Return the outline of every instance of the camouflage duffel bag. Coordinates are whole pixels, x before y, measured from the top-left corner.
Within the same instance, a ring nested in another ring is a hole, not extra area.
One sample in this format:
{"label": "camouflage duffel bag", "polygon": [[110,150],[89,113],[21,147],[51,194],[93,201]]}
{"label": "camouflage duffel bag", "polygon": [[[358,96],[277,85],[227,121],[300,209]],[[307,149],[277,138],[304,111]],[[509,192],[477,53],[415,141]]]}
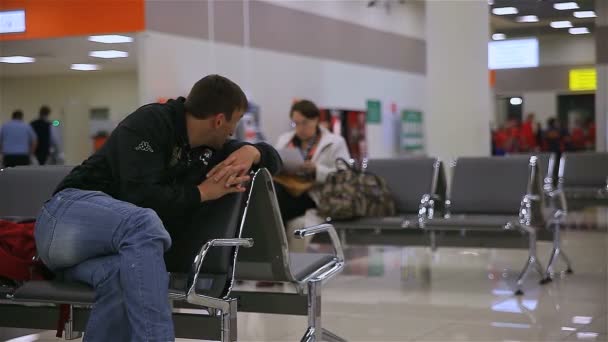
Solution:
{"label": "camouflage duffel bag", "polygon": [[314,190],[319,199],[318,211],[321,216],[329,218],[333,220],[342,220],[363,217],[373,217],[390,216],[395,215],[395,202],[384,180],[380,177],[370,173],[365,172],[355,166],[351,165],[341,158],[336,161],[337,171],[328,175],[326,182]]}

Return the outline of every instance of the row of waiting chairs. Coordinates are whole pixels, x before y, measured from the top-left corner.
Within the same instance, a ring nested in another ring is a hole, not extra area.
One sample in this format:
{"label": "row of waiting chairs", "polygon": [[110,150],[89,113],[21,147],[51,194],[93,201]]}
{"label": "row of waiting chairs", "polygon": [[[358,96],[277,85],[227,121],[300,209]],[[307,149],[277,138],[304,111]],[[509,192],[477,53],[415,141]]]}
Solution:
{"label": "row of waiting chairs", "polygon": [[[345,341],[323,327],[321,319],[321,303],[322,285],[344,268],[344,256],[337,234],[332,225],[326,224],[301,229],[295,232],[300,239],[322,233],[329,235],[334,249],[333,253],[290,253],[271,176],[267,170],[261,169],[254,175],[249,194],[233,194],[208,204],[205,209],[209,213],[220,213],[220,215],[207,215],[191,238],[197,247],[179,261],[188,272],[171,275],[171,287],[169,298],[177,309],[184,308],[205,309],[196,313],[174,310],[173,316],[176,337],[226,341],[235,341],[237,337],[237,312],[252,312],[308,316],[308,326],[301,341]],[[90,309],[94,302],[95,294],[93,289],[83,284],[66,282],[59,279],[0,286],[0,326],[49,330],[57,327],[58,317],[65,316],[64,335],[66,339],[79,338],[86,325]],[[0,218],[20,221],[34,218],[57,185],[72,168],[65,166],[7,168],[0,171]],[[290,293],[278,292],[232,291],[233,279],[280,282],[294,285],[294,291]]]}
{"label": "row of waiting chairs", "polygon": [[[434,249],[438,246],[519,248],[528,248],[529,255],[525,266],[517,281],[517,294],[522,294],[522,284],[529,270],[537,270],[543,277],[542,284],[552,279],[554,265],[559,255],[567,263],[567,271],[571,272],[570,262],[561,249],[560,228],[565,219],[567,197],[570,201],[580,199],[582,193],[589,199],[601,200],[606,190],[606,176],[608,172],[608,153],[589,154],[567,154],[561,157],[558,186],[554,186],[553,168],[557,165],[556,157],[551,155],[467,158],[460,158],[453,164],[451,185],[447,186],[443,164],[435,158],[420,158],[368,160],[366,170],[384,178],[395,199],[398,213],[395,217],[365,218],[347,221],[333,222],[340,235],[343,245],[350,243],[402,245],[410,246],[429,245]],[[553,241],[553,250],[546,270],[542,269],[536,254],[536,240]]]}

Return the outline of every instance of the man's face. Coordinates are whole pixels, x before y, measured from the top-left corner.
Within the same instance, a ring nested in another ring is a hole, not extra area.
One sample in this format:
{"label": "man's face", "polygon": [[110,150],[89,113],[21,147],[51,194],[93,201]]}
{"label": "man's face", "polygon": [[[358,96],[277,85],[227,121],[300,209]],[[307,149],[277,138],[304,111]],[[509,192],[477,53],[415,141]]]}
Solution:
{"label": "man's face", "polygon": [[216,118],[216,124],[213,145],[215,146],[211,146],[217,149],[222,147],[228,139],[234,135],[237,126],[244,114],[244,111],[238,110],[233,112],[230,120],[227,120],[226,116],[222,114],[218,114]]}

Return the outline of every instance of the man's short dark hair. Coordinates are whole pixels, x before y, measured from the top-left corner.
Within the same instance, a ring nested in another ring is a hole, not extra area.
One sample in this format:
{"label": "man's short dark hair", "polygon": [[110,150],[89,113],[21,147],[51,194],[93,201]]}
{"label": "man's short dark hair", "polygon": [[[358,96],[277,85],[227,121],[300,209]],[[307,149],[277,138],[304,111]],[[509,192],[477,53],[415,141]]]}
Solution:
{"label": "man's short dark hair", "polygon": [[294,111],[298,111],[304,116],[309,119],[314,119],[320,117],[320,111],[316,105],[312,101],[306,100],[300,100],[292,105],[290,112],[290,117],[292,116]]}
{"label": "man's short dark hair", "polygon": [[12,114],[12,119],[17,120],[22,120],[24,116],[23,112],[20,110],[15,110]]}
{"label": "man's short dark hair", "polygon": [[39,111],[39,116],[45,118],[49,116],[51,111],[49,107],[47,106],[42,106]]}
{"label": "man's short dark hair", "polygon": [[229,79],[219,75],[209,75],[198,81],[192,88],[186,100],[185,105],[186,110],[196,118],[205,119],[223,112],[228,120],[232,120],[232,114],[236,111],[246,111],[248,104],[246,96],[240,87]]}

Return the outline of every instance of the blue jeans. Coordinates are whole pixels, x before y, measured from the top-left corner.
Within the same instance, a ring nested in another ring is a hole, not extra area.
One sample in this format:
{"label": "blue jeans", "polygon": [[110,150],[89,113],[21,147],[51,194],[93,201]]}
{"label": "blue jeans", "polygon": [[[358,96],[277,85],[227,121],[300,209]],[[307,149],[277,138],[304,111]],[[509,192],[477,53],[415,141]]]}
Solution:
{"label": "blue jeans", "polygon": [[129,203],[117,200],[101,192],[66,189],[57,194],[43,206],[36,223],[35,237],[38,254],[48,268],[62,273],[67,280],[83,282],[93,287],[96,293],[95,301],[85,332],[84,340],[92,342],[100,341],[174,341],[174,335],[171,307],[168,298],[168,287],[169,281],[163,257],[171,244],[171,239],[154,210],[141,208]]}

